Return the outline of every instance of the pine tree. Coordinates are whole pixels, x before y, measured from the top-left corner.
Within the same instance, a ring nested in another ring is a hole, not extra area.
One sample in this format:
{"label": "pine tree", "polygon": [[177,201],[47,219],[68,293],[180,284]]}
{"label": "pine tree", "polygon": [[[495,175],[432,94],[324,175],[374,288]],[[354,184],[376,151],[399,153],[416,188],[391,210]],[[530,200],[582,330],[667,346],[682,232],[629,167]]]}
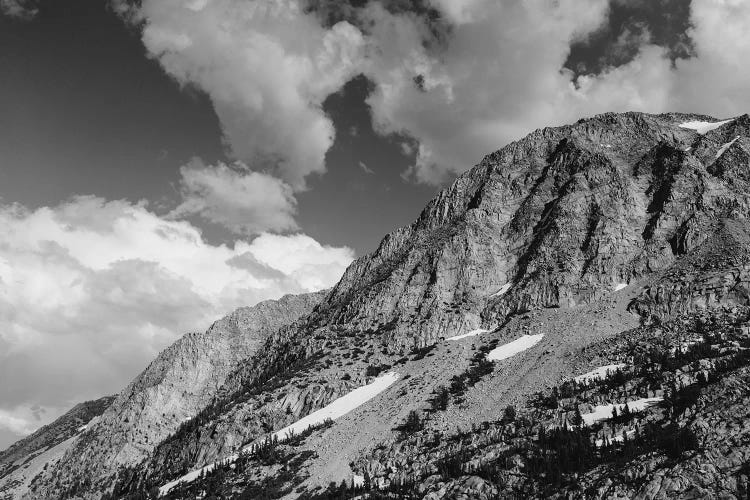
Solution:
{"label": "pine tree", "polygon": [[505,409],[504,411],[503,420],[507,422],[511,422],[515,421],[516,417],[516,411],[513,405],[508,405]]}
{"label": "pine tree", "polygon": [[371,478],[369,472],[366,470],[364,473],[363,488],[364,486],[365,491],[370,491],[372,488]]}
{"label": "pine tree", "polygon": [[575,409],[574,416],[573,414],[572,424],[577,428],[581,428],[583,424],[583,418],[578,404],[576,404]]}

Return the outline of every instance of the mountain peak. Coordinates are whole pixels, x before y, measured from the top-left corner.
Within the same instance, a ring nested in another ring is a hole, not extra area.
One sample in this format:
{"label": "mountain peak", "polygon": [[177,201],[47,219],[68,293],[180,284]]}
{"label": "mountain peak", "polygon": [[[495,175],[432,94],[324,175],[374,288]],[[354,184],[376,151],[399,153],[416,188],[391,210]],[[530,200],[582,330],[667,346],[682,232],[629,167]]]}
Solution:
{"label": "mountain peak", "polygon": [[[127,388],[102,416],[95,429],[84,432],[54,467],[40,476],[27,496],[39,498],[112,494],[116,497],[161,491],[175,498],[209,495],[212,481],[222,483],[222,493],[244,490],[250,497],[275,493],[308,498],[339,498],[327,481],[362,483],[340,489],[342,497],[355,496],[359,488],[418,491],[427,498],[492,498],[526,490],[540,499],[559,490],[575,497],[571,480],[575,473],[593,491],[601,491],[595,462],[622,464],[634,459],[612,443],[635,441],[640,452],[686,458],[683,453],[697,448],[683,409],[710,416],[684,398],[707,397],[707,380],[715,378],[722,394],[731,393],[734,377],[745,381],[749,310],[750,120],[747,114],[728,119],[681,113],[652,114],[631,112],[602,114],[568,125],[540,129],[490,154],[438,193],[412,223],[385,236],[377,250],[354,261],[333,289],[307,298],[290,297],[239,311],[215,323],[206,335],[189,335],[167,351]],[[566,448],[559,443],[574,443],[584,460],[573,470],[565,460],[547,462]],[[590,371],[603,380],[612,366],[621,367],[611,382],[577,385],[568,381]],[[659,440],[656,425],[674,440],[683,436],[690,447],[678,449]],[[282,429],[297,429],[300,421],[315,424],[302,435],[278,436]],[[707,433],[711,453],[718,453],[726,436]],[[634,485],[617,483],[624,496],[635,496]],[[742,415],[741,403],[725,403],[735,415]]]}

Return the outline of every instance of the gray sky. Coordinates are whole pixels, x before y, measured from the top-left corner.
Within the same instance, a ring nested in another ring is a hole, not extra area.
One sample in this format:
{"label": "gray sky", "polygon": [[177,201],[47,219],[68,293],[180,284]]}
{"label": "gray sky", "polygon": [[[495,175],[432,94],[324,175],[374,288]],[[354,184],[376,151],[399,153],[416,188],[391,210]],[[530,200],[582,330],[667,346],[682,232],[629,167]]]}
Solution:
{"label": "gray sky", "polygon": [[0,0],[0,267],[0,448],[59,414],[78,401],[118,391],[161,349],[186,331],[204,329],[214,319],[236,307],[268,298],[331,286],[354,257],[373,250],[386,232],[412,221],[435,191],[491,152],[538,127],[561,124],[604,111],[692,111],[721,117],[742,114],[748,109],[750,4],[736,0],[608,0],[483,0],[357,1],[145,0],[138,2],[91,0]]}

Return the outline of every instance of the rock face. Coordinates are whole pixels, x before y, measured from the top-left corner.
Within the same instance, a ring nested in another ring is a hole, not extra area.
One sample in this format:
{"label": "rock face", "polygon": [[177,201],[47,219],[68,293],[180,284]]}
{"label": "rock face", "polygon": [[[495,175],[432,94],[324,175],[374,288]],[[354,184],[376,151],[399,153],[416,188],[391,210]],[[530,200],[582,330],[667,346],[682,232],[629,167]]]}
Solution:
{"label": "rock face", "polygon": [[746,221],[726,219],[719,221],[719,229],[692,252],[659,275],[630,305],[631,309],[647,319],[666,320],[696,310],[724,307],[750,305],[750,224]]}
{"label": "rock face", "polygon": [[[188,333],[165,350],[117,396],[95,424],[82,433],[59,463],[60,470],[70,469],[73,473],[90,477],[110,475],[121,467],[137,464],[146,457],[156,445],[176,430],[181,423],[195,416],[209,404],[230,375],[257,350],[267,336],[311,311],[321,301],[326,291],[301,295],[287,295],[278,300],[264,301],[252,307],[241,308],[214,323],[205,333]],[[56,492],[65,489],[60,484],[53,484],[50,490]]]}
{"label": "rock face", "polygon": [[[220,459],[323,406],[389,368],[405,374],[388,394],[389,401],[358,417],[388,438],[406,409],[425,410],[438,383],[452,384],[456,377],[464,411],[453,415],[475,424],[496,418],[498,405],[530,400],[533,392],[552,386],[554,378],[570,376],[584,349],[606,338],[616,339],[629,322],[670,319],[693,312],[748,304],[748,219],[750,205],[750,115],[741,115],[703,134],[682,125],[691,121],[718,121],[710,117],[684,114],[607,113],[566,126],[542,129],[485,157],[430,202],[414,223],[386,235],[376,251],[355,261],[330,293],[305,302],[296,315],[287,313],[260,328],[239,326],[240,318],[224,320],[205,336],[190,336],[162,355],[121,394],[93,431],[87,431],[68,454],[36,483],[30,498],[100,497],[104,491],[119,497],[148,491],[191,470]],[[483,358],[492,345],[531,333],[548,335],[537,347],[494,365]],[[325,432],[341,436],[334,446],[362,454],[376,444],[359,438],[351,422]],[[431,490],[431,498],[455,497],[463,489],[492,492],[485,478],[465,478],[444,490]],[[337,482],[345,478],[319,461],[300,467]],[[496,371],[492,366],[516,366],[524,370],[501,369],[505,379],[487,383],[502,393],[496,395],[478,382]],[[441,340],[481,328],[488,330],[487,337],[468,337],[471,347]],[[321,436],[317,454],[323,462],[331,443]],[[423,360],[429,347],[437,345],[436,367]],[[290,482],[289,496],[299,496],[298,483]],[[262,335],[232,334],[258,330]]]}
{"label": "rock face", "polygon": [[[487,157],[429,203],[416,222],[386,236],[377,251],[354,262],[321,308],[325,322],[359,330],[388,328],[388,343],[392,346],[428,345],[458,330],[471,330],[482,323],[499,324],[507,314],[542,307],[566,307],[590,301],[615,287],[664,268],[709,236],[720,218],[745,218],[749,211],[748,161],[750,118],[746,114],[704,135],[678,125],[690,120],[711,118],[675,114],[659,115],[609,113],[565,127],[541,129]],[[506,293],[492,297],[506,285],[511,285]]]}

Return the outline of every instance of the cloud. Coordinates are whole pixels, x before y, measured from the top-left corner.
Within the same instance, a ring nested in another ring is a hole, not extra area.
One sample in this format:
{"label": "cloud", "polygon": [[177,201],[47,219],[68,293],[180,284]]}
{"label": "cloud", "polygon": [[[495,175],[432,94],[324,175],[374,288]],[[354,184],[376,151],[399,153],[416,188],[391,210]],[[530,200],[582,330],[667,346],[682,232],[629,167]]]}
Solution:
{"label": "cloud", "polygon": [[695,45],[696,57],[676,61],[675,67],[665,70],[666,76],[674,89],[670,104],[672,107],[721,116],[732,116],[747,112],[750,107],[750,95],[747,91],[750,86],[750,68],[746,63],[750,58],[750,41],[747,36],[750,29],[750,3],[740,0],[694,0],[691,4],[691,20],[693,27],[688,31]]}
{"label": "cloud", "polygon": [[358,166],[359,164],[360,169],[364,171],[367,174],[371,175],[375,173],[372,169],[367,166],[367,164],[362,161],[359,161]]}
{"label": "cloud", "polygon": [[296,189],[304,189],[306,175],[325,172],[325,154],[334,141],[334,126],[322,109],[323,99],[339,89],[356,74],[363,50],[363,40],[360,31],[347,22],[341,22],[328,29],[321,26],[316,16],[307,12],[296,0],[277,0],[262,2],[234,0],[212,2],[193,0],[143,0],[139,8],[126,6],[122,1],[116,2],[119,12],[143,25],[142,39],[149,55],[159,61],[166,72],[182,84],[199,87],[211,98],[233,157],[252,165],[273,166],[276,174]]}
{"label": "cloud", "polygon": [[196,160],[180,169],[181,176],[180,187],[183,202],[171,212],[170,217],[178,218],[190,215],[198,215],[212,222],[220,224],[236,233],[252,235],[268,231],[278,232],[299,229],[293,217],[296,212],[296,202],[291,187],[279,179],[263,173],[250,171],[241,164],[231,167],[224,164],[213,166],[206,166]]}
{"label": "cloud", "polygon": [[[80,196],[57,206],[30,210],[18,205],[0,205],[0,227],[4,236],[0,242],[0,379],[13,382],[0,385],[0,428],[21,434],[41,425],[82,400],[117,392],[161,350],[185,332],[205,330],[214,320],[237,307],[254,304],[261,300],[329,287],[335,283],[353,258],[352,249],[323,246],[305,234],[281,235],[262,234],[251,241],[238,240],[231,245],[212,245],[203,240],[200,231],[189,223],[158,217],[144,204]],[[38,421],[39,407],[48,410]]]}
{"label": "cloud", "polygon": [[750,103],[750,67],[744,62],[750,59],[750,43],[746,35],[750,27],[750,3],[739,0],[694,0],[691,5],[689,39],[692,49],[679,51],[653,42],[647,30],[626,33],[614,46],[628,53],[625,63],[605,65],[599,73],[576,76],[564,68],[572,44],[586,38],[607,20],[609,4],[600,0],[547,2],[542,0],[518,1],[465,0],[460,2],[432,1],[450,25],[445,43],[425,44],[426,21],[418,16],[391,13],[372,3],[365,13],[373,27],[368,41],[378,47],[367,75],[377,84],[369,100],[377,129],[384,134],[395,133],[410,136],[417,142],[417,159],[407,174],[419,182],[438,184],[478,162],[482,156],[540,127],[567,123],[582,117],[608,111],[640,110],[649,112],[680,111],[704,113],[722,117],[745,113]]}
{"label": "cloud", "polygon": [[566,121],[582,112],[584,100],[571,83],[571,74],[561,69],[568,55],[571,42],[597,28],[607,15],[607,3],[598,0],[549,2],[541,0],[515,1],[468,0],[457,3],[433,2],[452,26],[445,43],[430,45],[423,43],[426,31],[423,18],[401,14],[394,15],[374,4],[365,13],[373,25],[372,38],[379,48],[368,75],[377,86],[369,101],[377,129],[382,133],[399,133],[413,137],[417,142],[417,157],[410,173],[418,182],[439,183],[473,165],[485,154],[537,127]]}
{"label": "cloud", "polygon": [[30,408],[15,408],[9,411],[0,409],[0,429],[6,430],[17,436],[21,436],[26,435],[34,431],[38,425],[35,421],[38,420]]}
{"label": "cloud", "polygon": [[[563,124],[599,112],[634,110],[657,112],[669,110],[695,111],[718,115],[737,115],[748,104],[748,38],[750,4],[742,0],[692,0],[689,21],[685,21],[684,4],[677,2],[624,2],[620,0],[424,0],[408,3],[391,0],[374,0],[358,4],[280,0],[265,2],[246,1],[144,0],[141,7],[128,12],[142,23],[144,44],[169,74],[183,84],[200,87],[211,97],[234,156],[253,165],[276,164],[273,172],[296,190],[304,189],[306,175],[323,172],[325,155],[334,138],[333,125],[320,107],[326,96],[341,89],[354,75],[365,74],[375,85],[369,100],[375,129],[383,135],[398,134],[413,146],[417,158],[405,176],[419,182],[439,184],[472,166],[488,153],[542,126]],[[614,11],[629,15],[642,8],[635,24],[623,24],[620,35],[598,61],[576,66],[576,72],[565,69],[572,47],[606,33]],[[663,27],[647,24],[661,19]]]}
{"label": "cloud", "polygon": [[36,16],[38,12],[37,3],[35,0],[0,0],[0,13],[10,17],[22,20],[29,20]]}

